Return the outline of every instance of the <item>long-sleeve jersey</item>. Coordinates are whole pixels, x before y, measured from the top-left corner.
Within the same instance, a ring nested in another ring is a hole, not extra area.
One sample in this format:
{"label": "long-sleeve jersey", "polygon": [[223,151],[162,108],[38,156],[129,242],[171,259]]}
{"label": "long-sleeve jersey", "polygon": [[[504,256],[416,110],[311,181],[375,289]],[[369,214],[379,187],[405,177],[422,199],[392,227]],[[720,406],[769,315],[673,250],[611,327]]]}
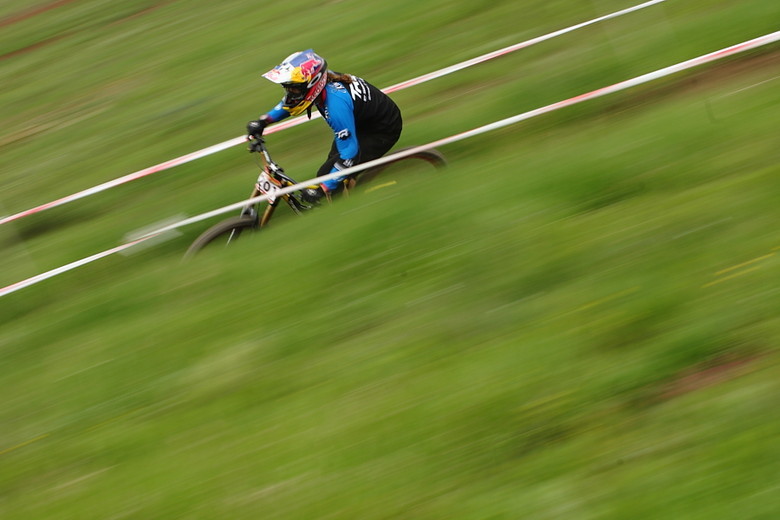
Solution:
{"label": "long-sleeve jersey", "polygon": [[[317,108],[333,131],[335,142],[341,161],[333,167],[332,172],[351,166],[356,163],[360,152],[358,136],[364,133],[379,134],[397,132],[401,122],[400,111],[392,99],[375,87],[362,79],[351,75],[352,82],[348,84],[337,82],[329,82],[316,102]],[[267,114],[269,122],[278,121],[290,116],[282,101]]]}

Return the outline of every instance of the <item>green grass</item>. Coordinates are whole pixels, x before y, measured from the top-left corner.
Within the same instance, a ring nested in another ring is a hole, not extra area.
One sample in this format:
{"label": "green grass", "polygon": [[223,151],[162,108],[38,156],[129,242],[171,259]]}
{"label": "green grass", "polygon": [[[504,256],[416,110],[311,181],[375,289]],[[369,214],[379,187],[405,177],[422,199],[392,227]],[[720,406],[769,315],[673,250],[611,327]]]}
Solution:
{"label": "green grass", "polygon": [[[427,519],[775,518],[780,511],[778,377],[780,239],[777,235],[779,64],[775,47],[551,114],[442,149],[451,162],[444,172],[425,174],[396,170],[399,184],[351,197],[299,219],[283,213],[260,235],[182,265],[181,254],[208,222],[185,229],[180,237],[127,256],[112,256],[0,299],[0,518],[404,518]],[[630,5],[622,2],[495,2],[483,5],[437,1],[370,5],[353,1],[261,5],[235,0],[218,3],[196,2],[140,2],[74,1],[4,28],[0,48],[5,54],[65,34],[60,39],[2,60],[1,214],[9,214],[241,134],[244,123],[277,101],[279,93],[259,75],[295,49],[313,46],[337,67],[384,86]],[[667,3],[396,94],[407,124],[399,146],[425,143],[770,32],[780,13],[774,1]],[[174,215],[201,213],[246,197],[255,173],[251,158],[239,147],[1,227],[0,282],[3,286],[116,245],[128,232]],[[320,121],[268,137],[273,156],[296,178],[315,170],[328,149],[328,132]],[[31,6],[15,1],[0,10],[0,20]]]}

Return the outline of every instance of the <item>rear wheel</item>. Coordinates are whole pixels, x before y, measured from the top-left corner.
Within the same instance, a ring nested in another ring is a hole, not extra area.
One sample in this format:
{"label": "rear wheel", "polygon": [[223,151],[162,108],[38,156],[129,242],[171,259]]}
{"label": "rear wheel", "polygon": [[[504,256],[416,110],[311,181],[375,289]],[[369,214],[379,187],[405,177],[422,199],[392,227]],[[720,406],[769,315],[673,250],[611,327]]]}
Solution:
{"label": "rear wheel", "polygon": [[[428,163],[437,169],[444,168],[447,164],[445,157],[438,151],[433,149],[419,151],[415,153],[366,170],[357,175],[357,185],[364,185],[375,180],[384,170],[393,165],[404,162],[404,164],[421,161]],[[402,152],[411,149],[411,147],[398,150],[396,153]]]}
{"label": "rear wheel", "polygon": [[239,216],[230,218],[220,222],[209,228],[194,241],[187,251],[185,257],[190,257],[196,254],[208,246],[214,247],[221,244],[223,247],[233,242],[238,239],[240,235],[256,230],[256,219],[249,216]]}

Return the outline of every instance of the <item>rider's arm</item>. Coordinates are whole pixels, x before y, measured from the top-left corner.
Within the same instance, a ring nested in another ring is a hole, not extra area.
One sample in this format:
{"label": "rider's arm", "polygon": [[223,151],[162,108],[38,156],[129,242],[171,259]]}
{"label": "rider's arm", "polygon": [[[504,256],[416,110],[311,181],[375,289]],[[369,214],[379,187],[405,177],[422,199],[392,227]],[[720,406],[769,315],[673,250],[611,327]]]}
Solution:
{"label": "rider's arm", "polygon": [[256,120],[250,121],[247,124],[247,136],[258,138],[263,134],[265,127],[270,124],[284,119],[290,115],[288,111],[283,108],[283,100],[273,108],[273,109]]}
{"label": "rider's arm", "polygon": [[284,106],[283,99],[271,110],[263,116],[269,124],[280,121],[290,116],[289,112],[283,108]]}
{"label": "rider's arm", "polygon": [[354,116],[352,98],[346,93],[342,93],[345,95],[334,95],[329,91],[329,99],[328,108],[330,117],[328,122],[334,132],[334,137],[340,159],[336,161],[331,173],[342,170],[351,166],[356,162],[359,154],[359,145],[356,132],[356,125]]}

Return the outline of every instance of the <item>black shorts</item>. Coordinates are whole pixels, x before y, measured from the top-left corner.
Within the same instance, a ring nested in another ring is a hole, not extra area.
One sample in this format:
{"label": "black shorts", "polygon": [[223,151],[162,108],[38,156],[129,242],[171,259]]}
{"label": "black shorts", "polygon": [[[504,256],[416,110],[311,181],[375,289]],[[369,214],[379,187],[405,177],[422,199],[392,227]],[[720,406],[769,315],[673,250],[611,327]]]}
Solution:
{"label": "black shorts", "polygon": [[[400,122],[388,132],[378,133],[374,133],[357,131],[357,136],[359,147],[359,153],[355,164],[364,163],[384,156],[396,143],[400,137],[402,126]],[[340,158],[335,139],[327,159],[318,170],[317,175],[319,177],[330,173],[335,163]]]}

